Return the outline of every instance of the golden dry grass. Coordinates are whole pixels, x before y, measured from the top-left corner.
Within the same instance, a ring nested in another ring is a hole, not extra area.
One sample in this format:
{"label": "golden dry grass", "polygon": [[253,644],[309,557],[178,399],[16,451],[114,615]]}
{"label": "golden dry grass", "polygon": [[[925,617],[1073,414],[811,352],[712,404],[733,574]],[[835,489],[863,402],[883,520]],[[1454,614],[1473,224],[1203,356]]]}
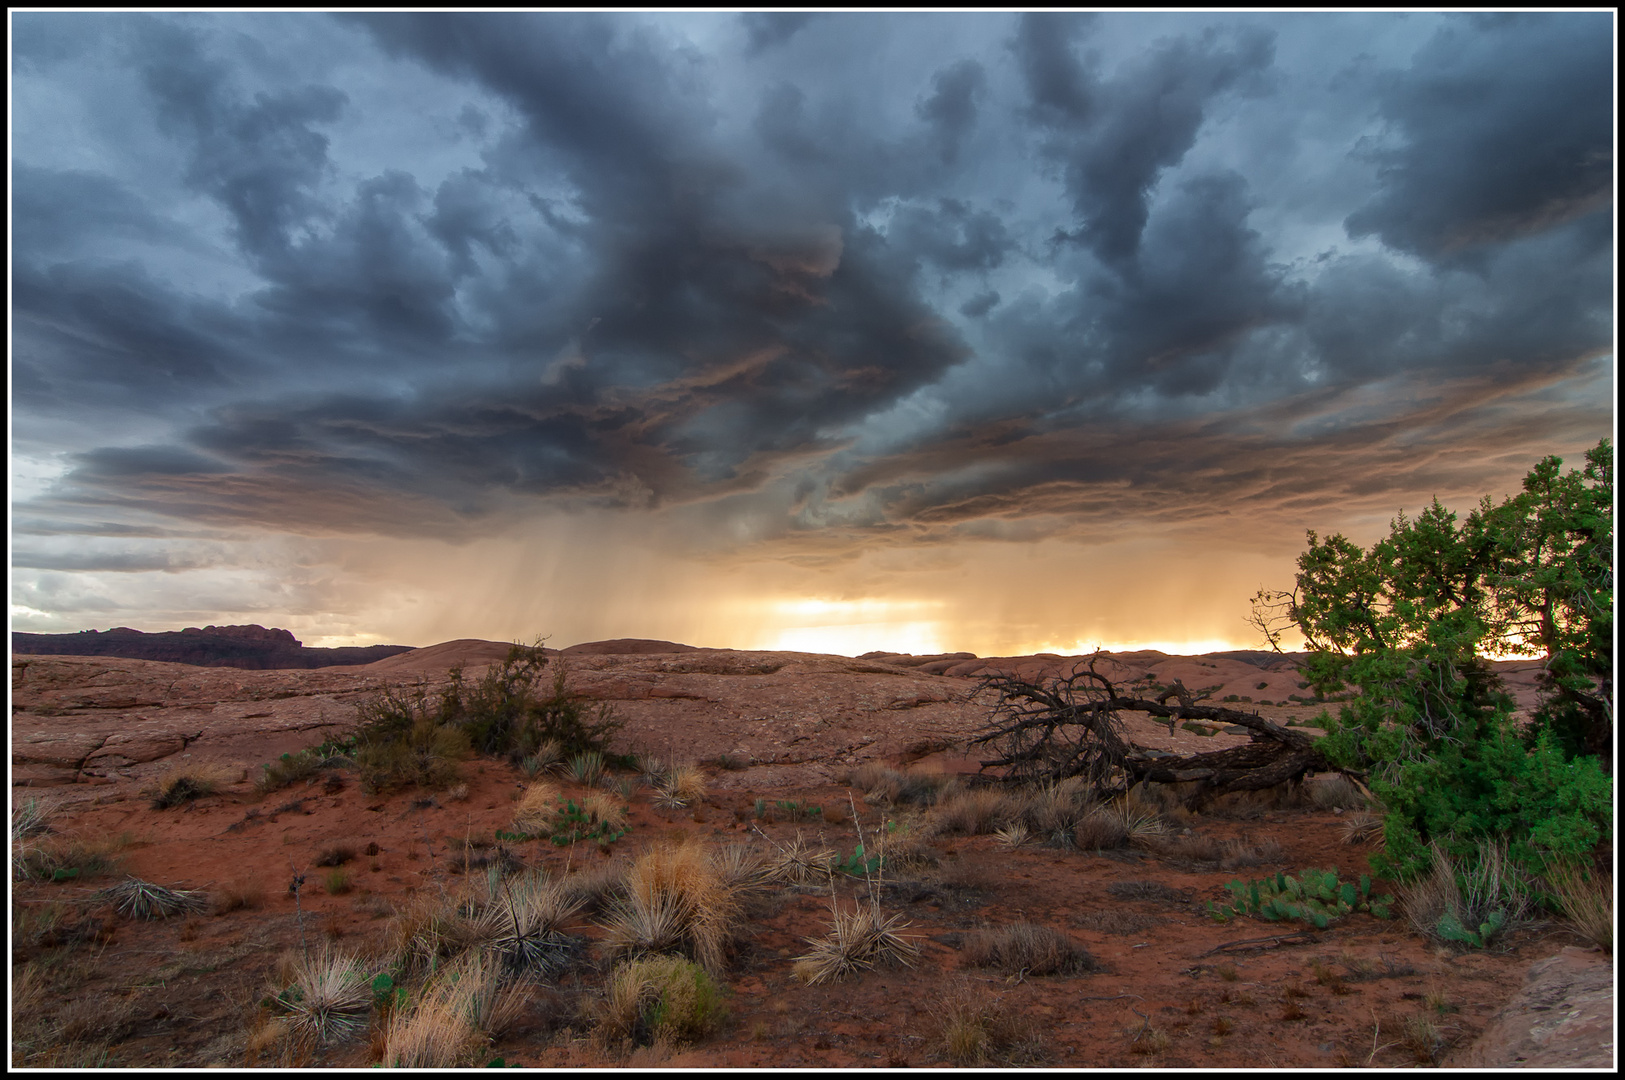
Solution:
{"label": "golden dry grass", "polygon": [[1612,876],[1568,863],[1555,863],[1544,875],[1564,914],[1582,937],[1608,954],[1612,953],[1612,921],[1613,907]]}
{"label": "golden dry grass", "polygon": [[513,823],[519,831],[534,835],[546,835],[550,830],[559,813],[559,803],[562,797],[561,789],[555,784],[544,780],[531,783],[523,793],[515,809]]}
{"label": "golden dry grass", "polygon": [[1086,948],[1058,930],[1029,922],[1019,922],[1001,927],[973,932],[967,940],[964,949],[967,961],[974,966],[993,968],[1010,975],[1074,975],[1094,970],[1097,965]]}
{"label": "golden dry grass", "polygon": [[705,841],[693,838],[681,841],[656,843],[633,861],[624,878],[625,897],[614,904],[604,926],[607,932],[603,945],[611,956],[631,956],[680,950],[709,971],[720,972],[739,913],[737,890],[724,881]]}

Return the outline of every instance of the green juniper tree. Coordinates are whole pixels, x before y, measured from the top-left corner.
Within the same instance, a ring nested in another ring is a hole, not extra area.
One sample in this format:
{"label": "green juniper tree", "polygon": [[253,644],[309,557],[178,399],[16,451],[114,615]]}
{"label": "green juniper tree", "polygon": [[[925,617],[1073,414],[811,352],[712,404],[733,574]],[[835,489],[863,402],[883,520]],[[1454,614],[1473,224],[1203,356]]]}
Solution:
{"label": "green juniper tree", "polygon": [[[1537,871],[1547,857],[1588,858],[1611,831],[1612,711],[1612,449],[1606,438],[1586,454],[1586,467],[1563,474],[1558,457],[1545,458],[1525,478],[1522,491],[1495,506],[1487,497],[1463,521],[1436,500],[1413,519],[1398,515],[1388,536],[1366,549],[1337,534],[1323,540],[1310,531],[1292,593],[1259,592],[1252,621],[1278,649],[1282,632],[1295,624],[1307,642],[1306,677],[1320,695],[1347,694],[1336,718],[1322,717],[1328,736],[1319,746],[1329,759],[1347,768],[1369,770],[1372,790],[1386,806],[1385,851],[1372,860],[1379,871],[1407,878],[1427,867],[1430,839],[1465,855],[1480,840],[1505,835],[1518,862]],[[1512,651],[1545,653],[1541,698],[1532,723],[1521,727],[1486,657]]]}

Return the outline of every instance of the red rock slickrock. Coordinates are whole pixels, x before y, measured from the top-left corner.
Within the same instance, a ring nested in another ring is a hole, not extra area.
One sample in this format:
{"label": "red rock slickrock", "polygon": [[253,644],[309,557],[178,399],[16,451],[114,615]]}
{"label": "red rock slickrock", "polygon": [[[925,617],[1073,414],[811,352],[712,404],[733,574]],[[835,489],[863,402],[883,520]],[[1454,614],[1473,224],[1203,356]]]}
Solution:
{"label": "red rock slickrock", "polygon": [[[850,892],[783,896],[756,916],[728,978],[732,1034],[679,1051],[610,1052],[580,1036],[540,1035],[492,1048],[529,1066],[849,1067],[944,1061],[932,1030],[952,986],[985,996],[1045,1033],[1043,1064],[1068,1066],[1319,1067],[1413,1063],[1395,1032],[1420,1015],[1440,1032],[1422,1057],[1484,1066],[1589,1065],[1611,1056],[1609,962],[1562,947],[1567,931],[1520,930],[1495,950],[1466,955],[1436,948],[1397,920],[1352,916],[1325,932],[1281,939],[1267,924],[1217,924],[1205,911],[1230,879],[1335,864],[1347,880],[1366,870],[1371,845],[1340,842],[1341,813],[1267,792],[1196,816],[1150,847],[1091,853],[1032,843],[1011,847],[990,835],[940,837],[932,871],[897,883],[891,895],[923,947],[919,965],[830,986],[802,987],[790,980],[790,960],[828,928],[829,907]],[[508,644],[460,639],[357,667],[258,671],[99,657],[13,656],[13,804],[39,798],[63,834],[128,837],[125,869],[148,880],[194,887],[260,888],[257,910],[108,930],[106,976],[90,973],[75,994],[96,1009],[138,1013],[110,1061],[127,1065],[243,1064],[239,999],[257,1001],[277,957],[311,927],[346,945],[378,935],[381,917],[422,888],[462,880],[447,851],[508,827],[524,776],[508,762],[465,762],[460,800],[366,795],[341,772],[262,799],[251,788],[261,764],[346,732],[359,704],[384,687],[438,689],[457,665],[471,678],[508,654]],[[844,656],[707,649],[637,638],[547,650],[579,694],[609,704],[625,723],[616,743],[670,761],[714,761],[704,802],[675,813],[640,793],[627,798],[635,831],[607,855],[540,844],[524,852],[528,865],[555,872],[624,859],[652,837],[698,835],[714,843],[787,844],[796,834],[850,852],[855,811],[867,829],[919,825],[917,810],[868,804],[845,784],[852,768],[870,762],[929,771],[976,771],[961,741],[987,721],[989,702],[972,697],[980,676],[1003,671],[1033,677],[1070,670],[1085,657]],[[1179,657],[1144,651],[1099,657],[1099,670],[1117,682],[1173,683],[1305,727],[1318,711],[1290,658]],[[1094,954],[1097,971],[1077,978],[1008,978],[971,967],[963,950],[967,934],[1018,920],[1059,928]],[[357,874],[357,894],[285,893],[288,876],[339,841],[377,845]],[[168,811],[148,805],[152,782],[177,766],[213,765],[228,780],[216,794]],[[1185,754],[1245,743],[1247,733],[1202,734],[1128,715],[1129,735],[1143,746]],[[26,882],[14,885],[14,903],[33,908],[91,896],[92,885]],[[177,958],[162,980],[130,986],[122,951],[131,947]],[[1538,664],[1501,665],[1520,704],[1530,703]],[[364,1039],[319,1063],[362,1067],[370,1062]],[[1433,1014],[1417,1003],[1445,992],[1450,1011]],[[811,820],[784,815],[801,804],[822,808]]]}

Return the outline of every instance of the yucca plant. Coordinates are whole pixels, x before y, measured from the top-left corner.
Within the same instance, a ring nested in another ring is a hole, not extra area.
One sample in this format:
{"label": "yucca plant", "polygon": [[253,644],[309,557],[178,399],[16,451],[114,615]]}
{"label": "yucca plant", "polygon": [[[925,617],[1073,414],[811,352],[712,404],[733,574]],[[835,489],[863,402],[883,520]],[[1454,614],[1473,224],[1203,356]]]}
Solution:
{"label": "yucca plant", "polygon": [[604,775],[605,765],[604,755],[598,751],[586,751],[572,756],[568,763],[568,774],[575,782],[588,786],[596,786]]}
{"label": "yucca plant", "polygon": [[208,908],[207,896],[200,891],[171,889],[131,877],[125,881],[95,894],[98,899],[111,901],[118,913],[129,918],[146,919],[166,918],[178,914],[200,912]]}
{"label": "yucca plant", "polygon": [[824,937],[805,939],[812,949],[794,961],[793,975],[809,986],[841,979],[878,966],[912,966],[919,953],[919,944],[899,932],[911,925],[898,913],[884,915],[876,902],[860,903],[848,912],[832,902],[832,923],[830,931]]}
{"label": "yucca plant", "polygon": [[575,948],[575,941],[564,928],[581,910],[583,901],[571,895],[562,881],[545,879],[538,875],[530,875],[518,882],[503,882],[480,916],[478,925],[486,946],[501,958],[507,971],[535,978],[544,978],[567,966]]}
{"label": "yucca plant", "polygon": [[826,848],[813,848],[798,831],[794,839],[785,845],[776,845],[778,849],[776,855],[770,858],[765,870],[767,879],[773,882],[798,885],[827,878],[832,873],[839,856],[836,851]]}
{"label": "yucca plant", "polygon": [[293,983],[278,999],[288,1011],[287,1024],[292,1034],[322,1043],[337,1042],[355,1036],[365,1029],[373,997],[370,977],[355,959],[323,949],[318,955],[300,960],[295,967]]}

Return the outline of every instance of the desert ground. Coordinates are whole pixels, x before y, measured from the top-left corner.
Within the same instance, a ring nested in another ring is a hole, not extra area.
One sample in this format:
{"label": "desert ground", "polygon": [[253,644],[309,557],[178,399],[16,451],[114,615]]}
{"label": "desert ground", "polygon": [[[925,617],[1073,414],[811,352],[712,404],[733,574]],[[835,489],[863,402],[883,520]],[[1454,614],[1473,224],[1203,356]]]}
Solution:
{"label": "desert ground", "polygon": [[[28,873],[13,882],[13,1067],[366,1067],[386,1058],[392,1026],[424,998],[432,975],[411,961],[412,920],[435,905],[489,896],[506,874],[594,882],[559,940],[561,961],[546,975],[517,982],[498,1020],[465,1034],[464,1061],[549,1068],[949,1067],[963,1065],[1158,1068],[1612,1067],[1612,960],[1557,918],[1528,921],[1481,950],[1439,944],[1406,920],[1402,890],[1378,879],[1370,893],[1402,895],[1388,919],[1356,911],[1317,929],[1300,922],[1215,921],[1207,906],[1227,900],[1226,883],[1333,866],[1343,882],[1369,873],[1374,844],[1359,791],[1333,773],[1309,778],[1301,786],[1225,796],[1193,813],[1153,784],[1117,806],[1132,828],[1123,843],[1075,844],[1074,822],[1061,835],[1022,834],[968,809],[979,764],[964,740],[988,721],[977,678],[994,670],[1034,676],[1066,669],[1080,658],[746,653],[639,641],[593,643],[550,656],[568,670],[569,687],[624,721],[614,749],[668,766],[695,764],[704,778],[685,798],[668,797],[645,770],[610,768],[602,778],[473,756],[459,764],[455,784],[370,794],[340,759],[274,791],[256,784],[267,764],[343,736],[358,707],[388,686],[440,688],[455,663],[473,676],[506,654],[507,645],[457,640],[359,667],[250,671],[102,657],[14,656],[12,685],[14,880],[19,810],[43,820],[26,843],[68,853],[57,881]],[[729,879],[722,948],[712,966],[722,1006],[701,1036],[646,1038],[603,1019],[614,958],[616,883],[650,850],[701,852],[718,864],[759,867]],[[1278,723],[1307,728],[1322,706],[1308,702],[1291,659],[1116,654],[1108,658],[1121,676],[1206,689]],[[366,973],[373,998],[349,1030],[324,1042],[287,1035],[288,987],[311,954],[343,953]],[[816,953],[837,912],[878,911],[907,945],[896,963],[810,983],[798,958]],[[514,820],[526,791],[540,782],[575,803],[609,792],[628,815],[626,830],[574,842],[529,838]],[[1245,729],[1209,734],[1126,717],[1132,740],[1148,749],[1184,754],[1247,742]],[[122,914],[107,891],[129,877],[188,892],[195,908],[163,919]],[[157,809],[152,794],[169,777],[213,777],[213,791]],[[1012,958],[1009,929],[1046,941],[1051,963]],[[1534,665],[1503,665],[1520,702],[1532,700]],[[878,870],[832,871],[831,858],[852,869],[859,843],[888,857]]]}

